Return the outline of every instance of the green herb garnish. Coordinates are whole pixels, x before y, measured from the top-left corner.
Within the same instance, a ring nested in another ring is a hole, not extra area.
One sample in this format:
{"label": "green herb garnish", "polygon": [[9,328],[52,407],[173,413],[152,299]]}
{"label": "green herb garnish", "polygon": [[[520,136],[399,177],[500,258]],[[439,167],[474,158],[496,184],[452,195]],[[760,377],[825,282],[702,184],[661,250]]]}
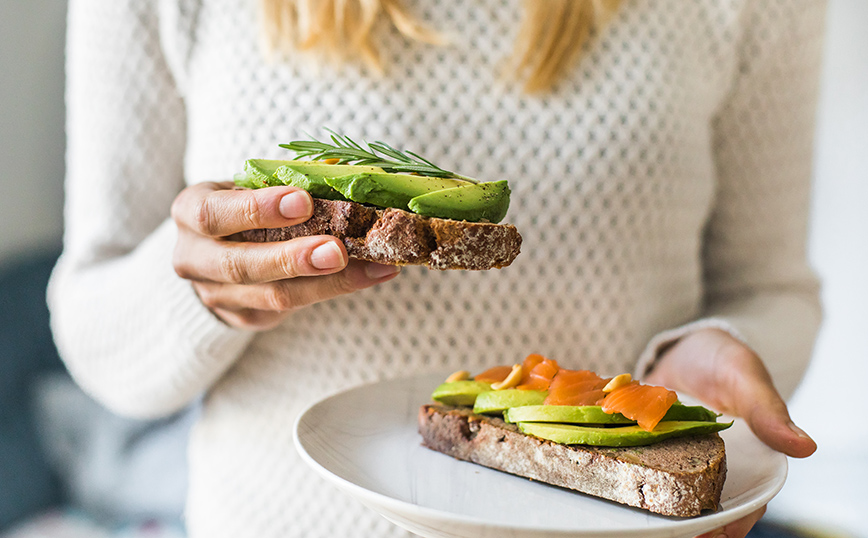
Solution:
{"label": "green herb garnish", "polygon": [[311,136],[311,140],[293,141],[279,146],[296,153],[295,160],[335,160],[336,164],[366,165],[380,167],[386,172],[419,174],[423,176],[459,179],[478,184],[478,180],[440,168],[426,159],[411,151],[400,151],[383,142],[364,142],[364,147],[346,136],[337,133],[330,129],[326,128],[330,135],[331,143],[320,141]]}

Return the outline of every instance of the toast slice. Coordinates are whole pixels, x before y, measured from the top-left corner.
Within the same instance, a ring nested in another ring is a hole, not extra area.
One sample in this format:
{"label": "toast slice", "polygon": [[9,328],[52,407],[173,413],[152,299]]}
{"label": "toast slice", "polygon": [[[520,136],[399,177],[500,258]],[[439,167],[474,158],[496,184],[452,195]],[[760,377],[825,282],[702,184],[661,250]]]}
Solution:
{"label": "toast slice", "polygon": [[472,222],[421,216],[401,209],[380,209],[349,201],[337,201],[314,198],[314,212],[310,220],[294,226],[274,229],[251,230],[241,234],[242,240],[259,242],[270,241],[282,241],[302,236],[319,235],[333,235],[343,242],[351,258],[393,265],[427,265],[430,269],[450,269],[484,270],[509,266],[519,253],[522,239],[514,225],[483,222]]}
{"label": "toast slice", "polygon": [[699,515],[703,510],[717,510],[726,474],[726,461],[723,441],[718,434],[676,438],[643,447],[611,448],[558,444],[521,433],[515,425],[507,423],[498,417],[475,414],[469,407],[454,407],[438,404],[421,406],[419,414],[419,429],[424,446],[451,456],[512,474],[562,487],[664,515],[686,517]]}

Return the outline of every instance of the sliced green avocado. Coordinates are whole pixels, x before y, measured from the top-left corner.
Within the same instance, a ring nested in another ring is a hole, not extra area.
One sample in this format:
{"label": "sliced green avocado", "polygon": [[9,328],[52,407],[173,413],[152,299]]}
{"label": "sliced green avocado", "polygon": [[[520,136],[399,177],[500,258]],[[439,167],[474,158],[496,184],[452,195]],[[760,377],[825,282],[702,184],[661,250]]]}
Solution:
{"label": "sliced green avocado", "polygon": [[366,203],[385,208],[393,207],[410,211],[409,202],[417,196],[445,189],[471,184],[463,180],[391,173],[361,172],[335,177],[326,177],[325,182],[350,200],[361,203]]}
{"label": "sliced green avocado", "polygon": [[726,423],[693,421],[669,421],[660,423],[649,433],[636,425],[617,427],[587,427],[568,424],[524,422],[518,423],[518,427],[523,433],[563,444],[577,444],[597,446],[618,447],[649,445],[672,437],[714,433],[730,427],[732,422]]}
{"label": "sliced green avocado", "polygon": [[505,216],[509,207],[510,197],[510,191],[507,181],[490,182],[466,185],[416,196],[409,201],[408,206],[411,211],[424,216],[445,218],[475,222],[486,220],[493,223],[499,223]]}
{"label": "sliced green avocado", "polygon": [[462,406],[472,406],[479,394],[491,390],[491,383],[471,380],[461,380],[463,381],[446,382],[436,387],[431,397],[436,401],[447,405]]}
{"label": "sliced green avocado", "polygon": [[715,422],[720,415],[700,405],[694,406],[688,406],[678,403],[674,403],[664,416],[662,421],[692,421]]}
{"label": "sliced green avocado", "polygon": [[315,162],[286,161],[282,166],[277,168],[274,174],[279,183],[278,184],[295,186],[307,190],[313,197],[335,200],[344,200],[348,199],[328,184],[326,179],[357,173],[385,173],[381,168],[372,166],[354,165],[328,164]]}
{"label": "sliced green avocado", "polygon": [[259,159],[250,159],[245,162],[244,173],[235,175],[235,185],[251,188],[259,188],[283,184],[274,179],[274,174],[277,169],[284,164],[292,161]]}
{"label": "sliced green avocado", "polygon": [[244,187],[253,189],[258,187],[262,185],[256,185],[253,178],[249,177],[247,173],[242,172],[240,173],[236,173],[233,178],[235,185],[239,187]]}
{"label": "sliced green avocado", "polygon": [[[618,413],[605,413],[600,406],[532,405],[512,406],[504,413],[504,419],[508,422],[552,422],[574,424],[635,424],[636,422]],[[661,421],[690,421],[715,422],[718,415],[701,406],[686,406],[675,403],[667,412]]]}
{"label": "sliced green avocado", "polygon": [[318,198],[346,200],[341,194],[326,184],[324,177],[334,177],[361,172],[369,172],[380,173],[384,171],[380,167],[368,166],[331,164],[315,161],[252,159],[245,162],[244,172],[235,176],[235,185],[251,188],[257,188],[287,185],[302,188]]}
{"label": "sliced green avocado", "polygon": [[482,393],[476,398],[473,411],[479,414],[492,414],[501,413],[510,408],[518,406],[533,406],[542,404],[548,394],[547,391],[516,389],[504,389],[502,390],[491,390]]}
{"label": "sliced green avocado", "polygon": [[509,407],[504,414],[504,420],[508,422],[535,422],[581,424],[635,424],[636,422],[629,419],[618,413],[610,414],[604,412],[600,406],[537,405]]}

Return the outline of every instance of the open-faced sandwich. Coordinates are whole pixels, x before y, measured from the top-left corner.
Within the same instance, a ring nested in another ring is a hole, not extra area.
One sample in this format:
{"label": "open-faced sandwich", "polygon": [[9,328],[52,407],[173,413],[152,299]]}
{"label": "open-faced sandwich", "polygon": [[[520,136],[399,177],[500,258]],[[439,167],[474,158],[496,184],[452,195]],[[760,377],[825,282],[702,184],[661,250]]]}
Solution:
{"label": "open-faced sandwich", "polygon": [[457,372],[432,392],[436,403],[424,405],[419,412],[419,429],[425,446],[455,458],[669,516],[690,517],[718,507],[726,473],[725,446],[718,433],[733,423],[717,422],[718,415],[702,406],[681,405],[675,393],[663,387],[639,384],[627,374],[605,379],[590,371],[561,369],[557,362],[532,353],[520,365],[495,367],[471,378],[467,372]]}
{"label": "open-faced sandwich", "polygon": [[521,237],[514,225],[500,224],[509,206],[510,190],[506,181],[482,182],[444,170],[411,152],[401,152],[382,142],[359,144],[344,136],[331,132],[331,143],[312,140],[292,142],[281,146],[296,153],[296,160],[250,159],[245,164],[245,171],[235,177],[236,186],[248,188],[288,185],[303,188],[314,197],[314,215],[305,223],[285,228],[254,230],[242,234],[247,241],[280,241],[308,235],[333,235],[343,242],[351,258],[393,265],[425,265],[433,269],[456,269],[483,270],[509,266],[520,251]]}

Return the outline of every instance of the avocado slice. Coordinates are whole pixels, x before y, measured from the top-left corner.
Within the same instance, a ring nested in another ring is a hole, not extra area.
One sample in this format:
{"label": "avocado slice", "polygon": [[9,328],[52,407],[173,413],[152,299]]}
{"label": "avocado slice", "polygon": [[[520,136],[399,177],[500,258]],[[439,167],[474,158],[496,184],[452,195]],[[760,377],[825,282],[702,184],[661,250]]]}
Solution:
{"label": "avocado slice", "polygon": [[443,383],[436,387],[431,397],[436,401],[447,405],[462,406],[472,406],[479,394],[487,391],[491,391],[491,384],[486,382],[470,380],[456,381]]}
{"label": "avocado slice", "polygon": [[354,165],[328,164],[317,162],[293,161],[287,161],[275,170],[274,175],[281,185],[289,185],[298,187],[307,191],[314,197],[333,200],[344,200],[348,199],[328,184],[326,179],[357,173],[385,173],[381,168],[372,166]]}
{"label": "avocado slice", "polygon": [[314,197],[333,200],[350,200],[386,208],[392,207],[414,212],[422,216],[464,220],[475,222],[483,220],[496,223],[503,219],[508,208],[510,191],[506,181],[475,184],[461,179],[433,177],[385,172],[382,168],[374,166],[331,164],[315,161],[250,159],[245,162],[244,172],[235,176],[235,185],[250,188],[286,185],[298,187],[307,191]]}
{"label": "avocado slice", "polygon": [[463,180],[381,172],[360,172],[356,169],[353,173],[341,176],[331,177],[325,177],[325,182],[348,199],[360,203],[366,203],[385,208],[392,207],[410,211],[408,204],[413,199],[418,196],[446,189],[472,184]]}
{"label": "avocado slice", "polygon": [[695,421],[669,421],[661,422],[649,433],[636,425],[617,427],[587,427],[568,424],[524,422],[518,423],[518,427],[523,433],[562,444],[576,444],[613,447],[642,446],[652,444],[672,437],[713,433],[729,428],[733,422],[726,423]]}
{"label": "avocado slice", "polygon": [[534,406],[541,405],[547,395],[547,391],[516,389],[504,389],[502,390],[491,390],[479,394],[474,404],[474,413],[483,414],[494,414],[503,412],[508,409],[519,406]]}
{"label": "avocado slice", "polygon": [[501,181],[471,184],[415,196],[408,204],[409,209],[419,215],[477,222],[485,220],[494,223],[500,222],[506,215],[510,200],[510,191],[507,181]]}
{"label": "avocado slice", "polygon": [[687,406],[680,403],[674,403],[661,420],[664,421],[691,421],[716,422],[720,415],[700,405],[694,406]]}
{"label": "avocado slice", "polygon": [[[504,419],[508,422],[552,422],[574,424],[635,424],[636,422],[618,413],[605,413],[600,406],[531,405],[512,406],[504,414]],[[667,412],[661,421],[686,421],[715,422],[718,415],[701,406],[687,406],[675,403]]]}
{"label": "avocado slice", "polygon": [[600,406],[537,405],[528,405],[511,407],[504,412],[504,421],[513,423],[524,422],[565,423],[572,424],[636,424],[636,422],[625,417],[619,413],[610,414],[604,412]]}
{"label": "avocado slice", "polygon": [[236,185],[253,189],[283,184],[277,182],[274,176],[275,171],[284,164],[292,161],[259,159],[250,159],[245,162],[244,168],[244,172],[236,175],[234,179]]}
{"label": "avocado slice", "polygon": [[287,185],[302,188],[316,197],[337,200],[347,200],[341,194],[326,184],[324,177],[333,177],[362,172],[383,173],[380,167],[368,166],[331,164],[315,161],[276,160],[262,159],[250,159],[245,162],[244,172],[236,175],[234,179],[236,185],[251,188],[257,188]]}

